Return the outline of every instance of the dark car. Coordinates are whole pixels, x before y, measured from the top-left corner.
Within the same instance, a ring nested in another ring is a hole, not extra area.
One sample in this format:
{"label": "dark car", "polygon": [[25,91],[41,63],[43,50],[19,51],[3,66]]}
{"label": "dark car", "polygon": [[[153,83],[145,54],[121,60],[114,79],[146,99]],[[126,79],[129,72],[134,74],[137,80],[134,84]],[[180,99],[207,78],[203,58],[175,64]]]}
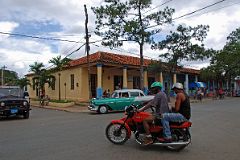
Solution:
{"label": "dark car", "polygon": [[29,101],[25,96],[26,94],[23,90],[16,86],[4,86],[0,87],[0,116],[5,116],[5,117],[22,115],[24,117],[22,118],[28,119],[29,117],[30,106]]}

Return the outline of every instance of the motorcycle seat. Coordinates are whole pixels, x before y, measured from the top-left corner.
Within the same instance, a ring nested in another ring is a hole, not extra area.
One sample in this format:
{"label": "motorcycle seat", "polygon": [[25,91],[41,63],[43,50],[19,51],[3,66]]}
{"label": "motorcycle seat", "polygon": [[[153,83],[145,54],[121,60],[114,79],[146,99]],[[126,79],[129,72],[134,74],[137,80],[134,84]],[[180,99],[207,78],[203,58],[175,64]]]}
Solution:
{"label": "motorcycle seat", "polygon": [[[175,125],[179,126],[183,124],[185,122],[169,122],[170,125]],[[162,126],[161,119],[155,119],[154,121],[155,125],[157,125]]]}

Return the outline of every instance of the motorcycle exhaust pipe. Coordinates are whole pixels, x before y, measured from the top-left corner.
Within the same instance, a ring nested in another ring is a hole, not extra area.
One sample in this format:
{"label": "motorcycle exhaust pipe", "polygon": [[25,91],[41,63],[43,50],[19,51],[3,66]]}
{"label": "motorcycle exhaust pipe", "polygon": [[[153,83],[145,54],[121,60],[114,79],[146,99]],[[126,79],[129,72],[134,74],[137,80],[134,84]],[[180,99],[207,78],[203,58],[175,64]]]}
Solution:
{"label": "motorcycle exhaust pipe", "polygon": [[[190,138],[188,141],[182,142],[174,142],[168,143],[154,142],[153,145],[170,146],[176,146],[180,145],[178,146],[187,145],[191,142]],[[140,141],[136,139],[136,142],[141,145],[143,143],[141,142]]]}
{"label": "motorcycle exhaust pipe", "polygon": [[185,142],[174,142],[168,143],[164,143],[158,142],[152,144],[156,145],[167,146],[176,146],[180,145],[178,146],[187,145],[192,141],[189,140]]}

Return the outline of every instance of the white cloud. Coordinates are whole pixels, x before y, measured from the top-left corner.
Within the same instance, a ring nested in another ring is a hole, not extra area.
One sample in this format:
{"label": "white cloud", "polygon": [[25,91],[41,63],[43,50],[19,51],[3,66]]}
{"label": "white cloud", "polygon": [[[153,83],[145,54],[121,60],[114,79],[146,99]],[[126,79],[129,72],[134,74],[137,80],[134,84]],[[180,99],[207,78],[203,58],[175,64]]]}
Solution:
{"label": "white cloud", "polygon": [[[19,24],[15,22],[2,21],[2,23],[0,20],[0,30],[1,32],[10,33],[17,27],[19,26]],[[0,33],[0,42],[9,37],[9,35],[3,34],[1,35]]]}
{"label": "white cloud", "polygon": [[24,40],[10,39],[12,40],[8,39],[4,41],[3,45],[7,45],[8,47],[0,49],[1,59],[1,65],[6,65],[7,69],[17,71],[21,77],[29,72],[29,65],[34,63],[35,61],[44,63],[44,65],[49,66],[48,62],[52,57],[56,57],[56,53],[53,53],[50,46],[40,43],[34,41]]}
{"label": "white cloud", "polygon": [[[84,4],[87,4],[89,19],[89,30],[91,33],[90,41],[94,41],[100,38],[93,34],[95,17],[91,10],[91,6],[99,6],[104,0],[92,0],[88,1],[70,0],[51,0],[53,1],[45,0],[23,0],[19,1],[15,0],[8,0],[6,1],[0,1],[1,10],[0,11],[0,31],[11,33],[24,22],[25,23],[29,22],[52,23],[56,23],[62,26],[63,31],[59,32],[52,32],[52,35],[66,39],[77,41],[84,41],[85,32],[84,23],[85,19]],[[28,39],[18,38],[0,34],[0,47],[1,65],[5,64],[10,68],[17,71],[22,75],[28,73],[29,65],[36,61],[43,62],[47,65],[48,60],[58,55],[67,55],[82,45],[81,43],[76,44],[64,42],[57,42],[58,53],[52,49],[51,42],[36,41],[35,39]],[[226,37],[234,30],[239,27],[240,21],[240,5],[234,5],[220,9],[222,7],[239,2],[239,0],[229,0],[205,11],[199,12],[197,16],[183,18],[175,21],[176,24],[185,24],[191,26],[195,26],[199,24],[210,25],[210,30],[204,43],[208,48],[221,49],[226,42]],[[173,17],[177,17],[203,7],[209,4],[216,2],[215,0],[203,1],[198,1],[180,0],[182,1],[173,0],[167,4],[170,8],[175,8],[176,11]],[[145,57],[152,57],[157,59],[160,51],[151,50],[150,45],[144,45],[144,53]],[[122,49],[139,55],[139,47],[137,44],[129,43],[125,43]],[[131,54],[131,53],[122,52],[111,50],[107,47],[98,47],[91,44],[91,53],[101,50],[104,51]],[[72,55],[71,58],[76,58],[85,55],[85,46],[80,51]],[[207,62],[191,62],[191,65],[199,67],[205,66],[209,63]],[[153,7],[163,3],[163,1],[153,0]],[[165,28],[162,33],[168,32],[170,28]],[[67,34],[74,35],[76,36],[63,36]],[[163,9],[166,5],[158,8]],[[99,41],[97,45],[101,46]],[[208,14],[204,12],[209,11]]]}

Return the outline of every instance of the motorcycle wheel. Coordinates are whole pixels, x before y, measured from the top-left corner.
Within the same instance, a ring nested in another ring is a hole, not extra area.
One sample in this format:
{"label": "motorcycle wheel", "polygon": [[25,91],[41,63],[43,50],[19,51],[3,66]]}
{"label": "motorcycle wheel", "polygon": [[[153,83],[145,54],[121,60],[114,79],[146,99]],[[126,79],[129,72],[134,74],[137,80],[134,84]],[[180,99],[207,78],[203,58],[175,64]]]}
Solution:
{"label": "motorcycle wheel", "polygon": [[125,126],[122,127],[120,131],[119,129],[121,125],[122,124],[115,124],[111,123],[107,126],[106,131],[106,136],[109,141],[115,144],[116,144],[120,145],[125,143],[128,139],[128,131]]}
{"label": "motorcycle wheel", "polygon": [[[179,142],[184,141],[182,142],[190,140],[191,142],[191,137],[189,131],[184,132],[184,131],[176,129],[177,130],[172,130],[172,134],[173,142]],[[188,144],[180,145],[170,145],[165,147],[168,149],[174,151],[181,151],[183,149],[187,146],[188,146],[189,142]]]}

